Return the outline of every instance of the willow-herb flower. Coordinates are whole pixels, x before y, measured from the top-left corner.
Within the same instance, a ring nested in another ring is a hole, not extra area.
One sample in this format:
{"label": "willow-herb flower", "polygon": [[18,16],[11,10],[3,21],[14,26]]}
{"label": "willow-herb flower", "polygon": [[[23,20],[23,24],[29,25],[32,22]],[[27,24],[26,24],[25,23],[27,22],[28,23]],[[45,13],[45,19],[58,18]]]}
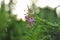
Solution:
{"label": "willow-herb flower", "polygon": [[28,16],[25,16],[25,19],[28,19]]}
{"label": "willow-herb flower", "polygon": [[33,25],[34,25],[34,18],[29,18],[29,22]]}
{"label": "willow-herb flower", "polygon": [[25,19],[28,20],[29,16],[28,18],[28,15],[24,14],[25,15]]}

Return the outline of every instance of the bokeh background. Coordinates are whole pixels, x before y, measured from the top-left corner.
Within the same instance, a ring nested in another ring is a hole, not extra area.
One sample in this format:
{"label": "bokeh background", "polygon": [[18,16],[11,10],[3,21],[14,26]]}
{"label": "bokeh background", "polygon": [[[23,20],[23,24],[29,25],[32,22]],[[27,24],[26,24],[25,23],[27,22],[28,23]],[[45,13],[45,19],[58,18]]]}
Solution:
{"label": "bokeh background", "polygon": [[[22,0],[24,1],[20,0],[8,0],[10,1],[6,0],[0,0],[0,40],[60,40],[60,9],[59,11],[60,7],[60,0],[45,0],[47,1],[43,0],[32,0],[34,1],[30,0],[31,1],[27,0]],[[33,26],[27,21],[26,21],[24,13],[25,14],[29,16],[34,18],[34,25]]]}

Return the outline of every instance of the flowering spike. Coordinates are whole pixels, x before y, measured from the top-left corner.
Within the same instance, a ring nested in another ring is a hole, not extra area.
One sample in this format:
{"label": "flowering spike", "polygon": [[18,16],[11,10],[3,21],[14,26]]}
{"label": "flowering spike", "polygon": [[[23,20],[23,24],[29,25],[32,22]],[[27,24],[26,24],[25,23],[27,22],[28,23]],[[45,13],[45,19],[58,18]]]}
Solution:
{"label": "flowering spike", "polygon": [[29,18],[29,21],[33,26],[34,22],[34,18]]}

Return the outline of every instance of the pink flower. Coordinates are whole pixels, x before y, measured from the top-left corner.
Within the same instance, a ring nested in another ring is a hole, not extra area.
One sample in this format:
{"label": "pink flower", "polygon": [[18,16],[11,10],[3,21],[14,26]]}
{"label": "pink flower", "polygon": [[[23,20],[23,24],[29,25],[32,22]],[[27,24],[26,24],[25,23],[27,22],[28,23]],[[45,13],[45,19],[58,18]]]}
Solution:
{"label": "pink flower", "polygon": [[28,18],[28,15],[24,14],[25,15],[25,19],[28,20],[29,16]]}
{"label": "pink flower", "polygon": [[29,21],[33,26],[34,22],[34,18],[29,18]]}
{"label": "pink flower", "polygon": [[28,16],[25,16],[25,19],[28,19]]}

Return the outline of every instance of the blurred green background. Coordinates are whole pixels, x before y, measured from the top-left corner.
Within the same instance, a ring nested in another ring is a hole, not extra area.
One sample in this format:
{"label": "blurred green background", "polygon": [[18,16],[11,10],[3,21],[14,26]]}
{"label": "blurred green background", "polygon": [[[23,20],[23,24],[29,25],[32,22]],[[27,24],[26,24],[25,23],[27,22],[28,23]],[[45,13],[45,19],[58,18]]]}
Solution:
{"label": "blurred green background", "polygon": [[[47,7],[45,8],[39,8],[38,7],[39,11],[38,13],[36,9],[38,8],[35,9],[34,7],[34,16],[35,22],[34,26],[30,26],[32,27],[30,28],[25,27],[28,25],[28,22],[23,22],[22,20],[18,21],[14,18],[16,17],[11,15],[11,10],[10,8],[8,12],[7,10],[6,12],[5,7],[4,1],[1,5],[0,12],[0,40],[60,40],[60,18],[57,17],[55,10],[53,10]],[[11,5],[11,4],[12,3],[8,4]],[[10,6],[9,5],[9,7],[10,7]]]}

